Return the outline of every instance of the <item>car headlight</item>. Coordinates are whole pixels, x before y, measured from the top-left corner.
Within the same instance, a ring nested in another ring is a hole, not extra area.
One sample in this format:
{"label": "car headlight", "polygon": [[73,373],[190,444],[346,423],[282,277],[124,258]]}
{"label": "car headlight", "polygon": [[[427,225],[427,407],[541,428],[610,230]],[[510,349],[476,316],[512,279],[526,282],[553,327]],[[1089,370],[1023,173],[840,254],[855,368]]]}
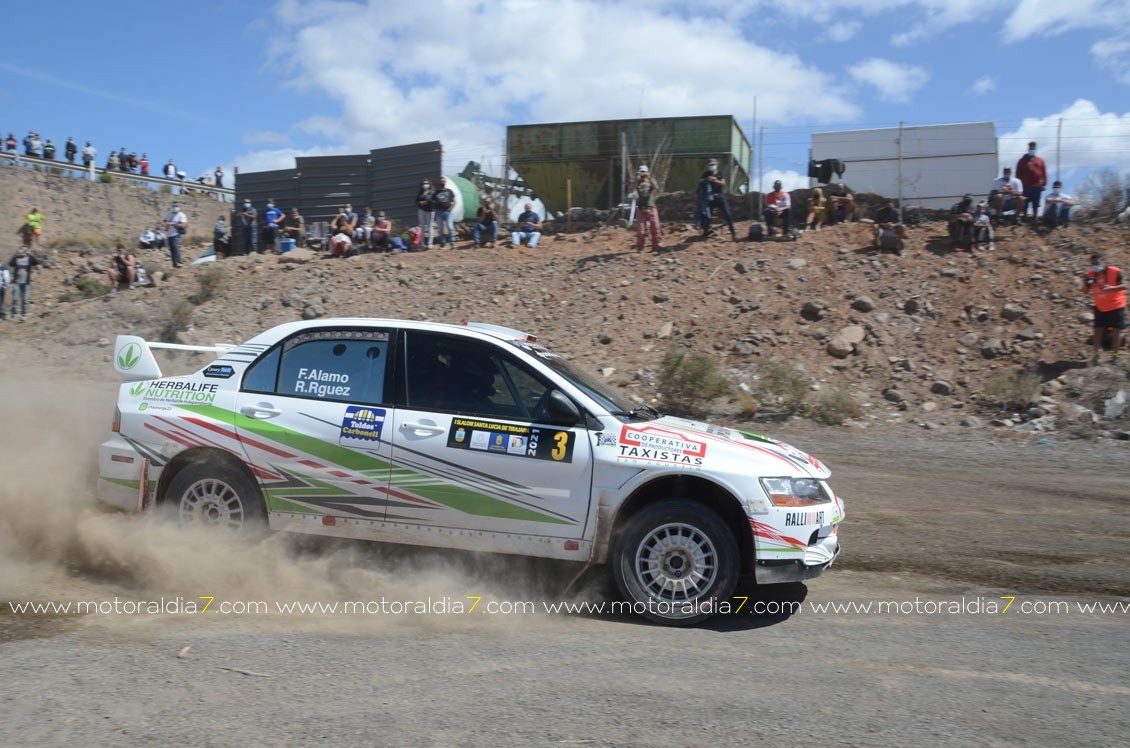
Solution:
{"label": "car headlight", "polygon": [[763,488],[773,505],[780,507],[798,507],[824,503],[830,500],[825,493],[819,480],[810,478],[799,478],[780,477],[776,478],[760,478]]}

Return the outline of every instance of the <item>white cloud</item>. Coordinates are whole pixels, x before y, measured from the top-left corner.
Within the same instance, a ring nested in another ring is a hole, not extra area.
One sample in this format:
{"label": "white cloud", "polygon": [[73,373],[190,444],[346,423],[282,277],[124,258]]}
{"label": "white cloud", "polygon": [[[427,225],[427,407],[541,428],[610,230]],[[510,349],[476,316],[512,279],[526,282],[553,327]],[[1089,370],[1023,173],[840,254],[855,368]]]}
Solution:
{"label": "white cloud", "polygon": [[982,76],[973,83],[971,90],[975,95],[984,95],[991,92],[996,89],[997,80],[995,76]]}
{"label": "white cloud", "polygon": [[1025,118],[1016,130],[998,136],[998,145],[1003,167],[1013,165],[1026,149],[1028,141],[1037,141],[1040,153],[1047,163],[1050,178],[1056,173],[1056,149],[1057,131],[1062,120],[1058,165],[1066,183],[1070,172],[1107,167],[1123,173],[1130,172],[1130,113],[1102,113],[1091,101],[1079,99],[1065,109],[1042,118]]}
{"label": "white cloud", "polygon": [[280,144],[288,142],[289,136],[284,133],[269,131],[263,131],[261,132],[246,134],[241,138],[242,142],[248,145],[257,145]]}
{"label": "white cloud", "polygon": [[862,29],[863,25],[861,21],[849,21],[845,22],[836,22],[829,25],[826,32],[827,38],[834,42],[838,42],[842,43],[851,40]]}
{"label": "white cloud", "polygon": [[1078,0],[1068,3],[1057,0],[1021,0],[1004,23],[1002,34],[1006,42],[1022,41],[1033,36],[1053,36],[1069,31],[1090,30],[1099,32],[1105,37],[1091,45],[1092,58],[1098,66],[1107,70],[1121,83],[1130,85],[1130,4],[1124,0]]}
{"label": "white cloud", "polygon": [[[333,141],[349,152],[432,139],[443,141],[448,169],[501,152],[506,124],[733,113],[744,123],[757,93],[759,118],[767,124],[802,121],[841,122],[857,118],[859,109],[841,93],[833,76],[793,55],[774,52],[744,37],[724,17],[722,5],[711,17],[652,12],[638,0],[613,5],[590,0],[562,0],[551,7],[520,0],[500,0],[492,4],[434,0],[425,14],[415,5],[371,0],[367,3],[283,0],[274,9],[276,41],[268,66],[279,71],[290,89],[328,96],[341,110],[312,113],[295,128]],[[524,41],[494,45],[484,42],[485,37]]]}
{"label": "white cloud", "polygon": [[[784,190],[789,191],[800,189],[807,189],[810,181],[808,177],[792,170],[767,170],[761,182],[763,183],[765,192],[769,192],[772,188],[773,182],[780,179]],[[755,179],[755,190],[756,192],[757,181]]]}
{"label": "white cloud", "polygon": [[880,58],[871,58],[848,68],[849,75],[858,81],[874,87],[879,93],[880,98],[897,102],[906,102],[913,93],[926,84],[930,77],[925,69],[917,66],[900,64]]}

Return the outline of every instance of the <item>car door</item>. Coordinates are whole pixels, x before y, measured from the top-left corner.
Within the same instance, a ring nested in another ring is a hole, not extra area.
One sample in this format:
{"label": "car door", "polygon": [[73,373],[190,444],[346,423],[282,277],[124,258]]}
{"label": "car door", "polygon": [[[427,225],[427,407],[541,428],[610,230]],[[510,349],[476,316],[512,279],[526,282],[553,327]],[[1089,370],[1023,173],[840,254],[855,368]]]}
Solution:
{"label": "car door", "polygon": [[551,382],[506,348],[505,343],[425,331],[405,330],[398,346],[398,374],[404,399],[393,413],[391,493],[429,501],[433,506],[414,505],[401,513],[401,520],[428,526],[580,539],[584,534],[591,492],[592,460],[590,441],[583,421],[569,426],[550,424],[545,405],[556,391]]}
{"label": "car door", "polygon": [[379,329],[323,329],[301,332],[276,345],[249,368],[236,399],[236,428],[256,476],[260,479],[269,511],[378,520],[383,519],[387,510],[390,446],[386,437],[390,409],[385,405],[392,332]]}

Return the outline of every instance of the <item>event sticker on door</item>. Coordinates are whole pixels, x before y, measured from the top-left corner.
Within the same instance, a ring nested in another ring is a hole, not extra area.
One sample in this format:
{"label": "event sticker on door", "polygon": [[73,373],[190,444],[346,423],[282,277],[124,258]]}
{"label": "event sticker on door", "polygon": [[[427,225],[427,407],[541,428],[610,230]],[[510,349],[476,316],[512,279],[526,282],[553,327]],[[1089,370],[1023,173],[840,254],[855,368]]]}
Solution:
{"label": "event sticker on door", "polygon": [[453,418],[447,445],[450,448],[465,449],[560,462],[571,462],[573,449],[573,434],[569,431],[473,419]]}
{"label": "event sticker on door", "polygon": [[670,464],[692,467],[699,467],[703,465],[707,446],[704,442],[691,439],[687,434],[653,426],[635,427],[624,425],[620,433],[618,459],[627,461]]}
{"label": "event sticker on door", "polygon": [[374,448],[379,445],[386,414],[384,409],[362,406],[349,406],[346,410],[342,421],[339,444],[343,446],[362,448]]}

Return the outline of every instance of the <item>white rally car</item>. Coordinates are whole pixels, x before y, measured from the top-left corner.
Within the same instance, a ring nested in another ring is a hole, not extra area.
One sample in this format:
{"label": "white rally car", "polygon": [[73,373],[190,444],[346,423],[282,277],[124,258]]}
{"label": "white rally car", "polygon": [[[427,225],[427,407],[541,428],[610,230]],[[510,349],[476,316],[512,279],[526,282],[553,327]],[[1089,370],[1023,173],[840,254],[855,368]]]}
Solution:
{"label": "white rally car", "polygon": [[[750,433],[662,415],[608,388],[518,331],[482,324],[455,325],[386,319],[331,319],[282,324],[238,346],[203,347],[150,343],[133,336],[118,336],[113,360],[122,379],[111,437],[100,446],[100,499],[131,512],[166,503],[183,521],[241,529],[262,522],[277,530],[608,564],[631,608],[656,621],[680,624],[701,621],[726,606],[740,576],[751,575],[763,584],[815,578],[836,559],[844,505],[826,482],[830,472],[821,462],[789,445]],[[218,352],[216,360],[192,375],[163,378],[150,348],[180,348]]]}

